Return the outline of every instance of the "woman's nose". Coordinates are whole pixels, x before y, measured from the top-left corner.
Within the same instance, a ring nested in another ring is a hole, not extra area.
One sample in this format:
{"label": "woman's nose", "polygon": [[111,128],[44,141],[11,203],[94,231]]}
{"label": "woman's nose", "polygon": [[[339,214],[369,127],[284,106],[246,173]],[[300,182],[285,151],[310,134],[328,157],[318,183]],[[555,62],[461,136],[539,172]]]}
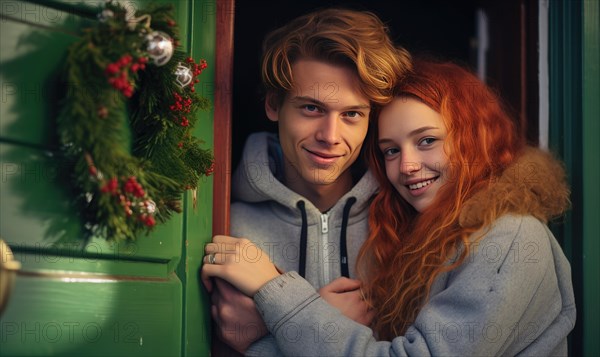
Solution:
{"label": "woman's nose", "polygon": [[401,161],[401,165],[400,172],[406,175],[409,175],[421,169],[421,161],[417,154],[410,150],[405,150],[402,154]]}

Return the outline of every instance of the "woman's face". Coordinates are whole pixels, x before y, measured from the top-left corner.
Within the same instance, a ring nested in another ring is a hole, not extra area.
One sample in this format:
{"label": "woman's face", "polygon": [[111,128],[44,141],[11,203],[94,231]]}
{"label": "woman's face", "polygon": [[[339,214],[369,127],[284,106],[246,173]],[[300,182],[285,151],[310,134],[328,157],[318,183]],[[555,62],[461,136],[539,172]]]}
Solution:
{"label": "woman's face", "polygon": [[449,163],[448,157],[444,150],[444,141],[447,135],[447,130],[440,114],[416,99],[405,97],[395,99],[381,111],[378,121],[379,132],[378,145],[384,156],[387,177],[399,194],[420,213],[430,206],[444,181],[444,174]]}

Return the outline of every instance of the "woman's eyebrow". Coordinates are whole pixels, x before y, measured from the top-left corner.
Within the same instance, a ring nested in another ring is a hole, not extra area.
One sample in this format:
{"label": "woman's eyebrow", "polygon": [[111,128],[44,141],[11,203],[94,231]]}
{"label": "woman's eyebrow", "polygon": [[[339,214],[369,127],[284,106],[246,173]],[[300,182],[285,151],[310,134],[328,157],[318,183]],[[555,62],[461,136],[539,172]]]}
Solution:
{"label": "woman's eyebrow", "polygon": [[[430,126],[426,126],[424,127],[418,128],[412,131],[407,135],[410,137],[415,136],[429,130],[433,130],[440,129],[437,127]],[[383,144],[392,143],[395,141],[389,138],[381,138],[379,139],[378,140],[378,144]]]}
{"label": "woman's eyebrow", "polygon": [[407,135],[410,136],[414,136],[422,133],[429,130],[433,130],[440,129],[437,127],[429,126],[426,126],[419,128],[412,131]]}

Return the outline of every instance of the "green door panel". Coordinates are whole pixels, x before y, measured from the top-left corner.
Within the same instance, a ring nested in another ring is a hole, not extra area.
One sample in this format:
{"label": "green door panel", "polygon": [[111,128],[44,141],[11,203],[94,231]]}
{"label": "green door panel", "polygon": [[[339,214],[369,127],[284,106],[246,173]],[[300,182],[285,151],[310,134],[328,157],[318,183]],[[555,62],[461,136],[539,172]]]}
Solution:
{"label": "green door panel", "polygon": [[52,17],[52,14],[56,11],[61,11],[78,16],[92,18],[96,18],[98,10],[107,0],[19,0],[27,4],[22,7],[24,11],[34,12],[39,12],[41,16]]}
{"label": "green door panel", "polygon": [[80,254],[94,256],[119,257],[119,259],[162,261],[176,261],[181,254],[182,214],[174,215],[167,223],[156,226],[154,231],[147,236],[141,236],[134,243],[111,243],[101,237],[92,239],[83,250],[80,244],[83,240],[80,229],[81,225],[71,201],[71,196],[66,191],[68,186],[59,175],[60,170],[68,169],[47,152],[32,148],[10,144],[0,143],[0,236],[10,245],[12,250],[29,249],[46,250],[64,254]]}
{"label": "green door panel", "polygon": [[[185,204],[184,237],[185,243],[182,261],[176,272],[184,283],[184,324],[182,340],[185,356],[208,356],[210,351],[210,315],[207,308],[210,304],[210,300],[204,292],[198,277],[204,253],[204,245],[212,239],[212,226],[213,176],[201,179],[195,202],[191,194],[187,194]],[[189,3],[189,30],[188,34],[190,46],[189,50],[193,58],[197,60],[203,58],[207,60],[208,67],[199,78],[200,82],[195,89],[213,102],[215,66],[217,60],[215,56],[216,22],[216,4],[215,0],[203,1],[197,0]],[[213,111],[199,112],[199,119],[196,125],[194,135],[205,142],[207,147],[213,147]]]}
{"label": "green door panel", "polygon": [[598,279],[600,272],[600,246],[598,242],[600,235],[600,222],[597,215],[600,210],[600,155],[600,144],[598,140],[600,111],[600,20],[600,2],[593,1],[549,1],[549,53],[550,107],[549,148],[563,158],[571,187],[571,209],[559,226],[555,227],[555,234],[562,240],[565,253],[571,264],[573,283],[577,308],[577,320],[569,338],[569,356],[600,356],[600,340],[597,335],[600,328],[600,309],[598,305],[600,294]]}
{"label": "green door panel", "polygon": [[42,11],[40,5],[11,1],[2,3],[0,11],[4,17],[0,22],[0,31],[2,38],[0,45],[0,88],[1,92],[0,121],[0,139],[8,140],[47,147],[53,144],[55,121],[58,108],[57,102],[64,94],[64,86],[59,79],[60,72],[69,45],[76,40],[77,29],[84,22],[89,22],[71,14],[55,10],[51,13]]}
{"label": "green door panel", "polygon": [[131,278],[132,279],[143,278],[166,279],[173,272],[168,263],[163,263],[127,260],[115,253],[113,259],[108,259],[104,256],[92,257],[93,256],[81,257],[70,255],[58,255],[51,251],[39,249],[23,250],[15,250],[11,247],[12,253],[12,258],[20,263],[22,272],[32,272],[44,276],[48,274],[65,273],[73,274],[82,273],[92,273],[110,275],[117,275]]}
{"label": "green door panel", "polygon": [[134,280],[130,277],[108,276],[97,274],[80,274],[56,273],[45,275],[33,272],[28,275],[22,274],[17,276],[15,287],[7,308],[0,320],[0,356],[48,356],[52,355],[69,356],[176,356],[180,354],[181,315],[181,284],[175,275],[160,279]]}
{"label": "green door panel", "polygon": [[[69,45],[77,40],[80,29],[91,24],[93,20],[78,15],[82,14],[95,17],[94,12],[103,1],[87,1],[83,3],[65,0],[63,1],[45,1],[31,2],[17,1],[3,2],[0,11],[4,18],[0,22],[0,31],[2,38],[0,45],[0,87],[1,91],[0,122],[0,139],[46,147],[56,147],[56,138],[54,132],[60,99],[64,97],[67,86],[60,77]],[[188,1],[163,1],[154,3],[173,4],[176,15],[174,19],[182,30],[186,29],[188,24],[187,9]],[[127,6],[133,9],[140,8],[150,2],[128,1]],[[181,45],[189,48],[187,31],[182,31]],[[93,88],[81,88],[93,92]]]}
{"label": "green door panel", "polygon": [[[69,45],[77,41],[80,29],[95,22],[97,11],[105,0],[40,0],[8,1],[0,0],[0,96],[0,237],[12,248],[14,259],[22,263],[8,306],[0,317],[0,356],[52,355],[57,356],[172,356],[208,355],[210,350],[210,327],[209,301],[198,279],[205,244],[212,238],[212,177],[202,178],[197,190],[187,192],[182,198],[183,213],[172,216],[166,224],[157,225],[149,235],[141,235],[133,242],[109,242],[103,237],[95,237],[84,243],[81,224],[68,181],[69,166],[57,156],[56,119],[66,86],[60,78]],[[216,2],[212,1],[182,0],[160,0],[155,2],[174,5],[174,19],[180,29],[180,44],[197,60],[206,58],[209,66],[200,77],[196,90],[212,101],[214,88]],[[213,111],[199,112],[194,134],[210,149],[213,145]],[[136,9],[146,6],[153,1],[122,1],[126,6]]]}

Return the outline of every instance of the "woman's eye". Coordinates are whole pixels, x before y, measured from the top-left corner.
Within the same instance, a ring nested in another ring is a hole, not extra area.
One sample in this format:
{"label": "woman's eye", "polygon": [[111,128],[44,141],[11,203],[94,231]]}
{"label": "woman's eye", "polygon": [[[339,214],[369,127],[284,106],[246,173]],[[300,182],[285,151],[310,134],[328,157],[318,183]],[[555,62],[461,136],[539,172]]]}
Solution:
{"label": "woman's eye", "polygon": [[388,149],[383,149],[382,151],[384,155],[385,156],[387,157],[392,156],[398,153],[400,151],[396,148],[386,148]]}
{"label": "woman's eye", "polygon": [[432,145],[436,140],[435,138],[429,137],[427,138],[425,138],[420,141],[420,145],[426,145],[424,146]]}

